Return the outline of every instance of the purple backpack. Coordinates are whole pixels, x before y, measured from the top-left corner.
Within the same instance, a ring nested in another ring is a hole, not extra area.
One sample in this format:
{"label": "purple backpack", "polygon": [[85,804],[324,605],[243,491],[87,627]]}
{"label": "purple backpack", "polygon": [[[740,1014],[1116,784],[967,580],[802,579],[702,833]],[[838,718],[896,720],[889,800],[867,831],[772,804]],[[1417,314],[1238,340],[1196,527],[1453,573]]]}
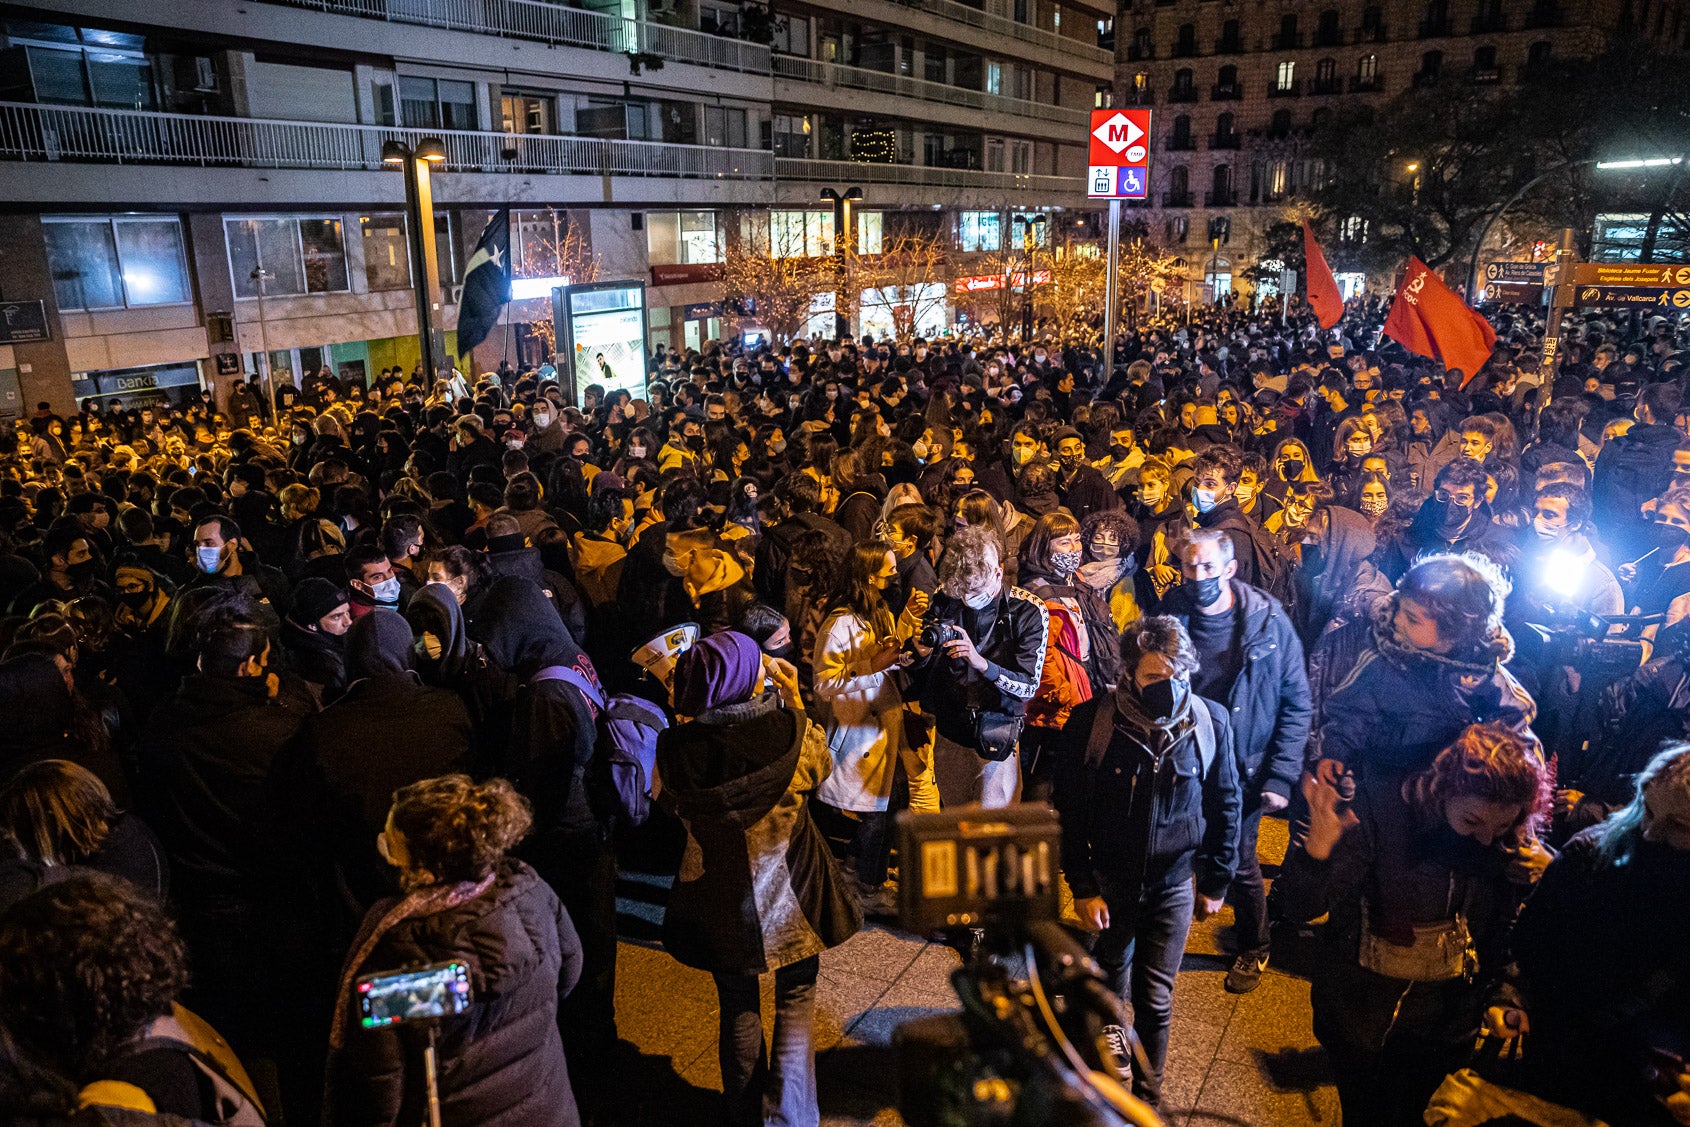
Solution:
{"label": "purple backpack", "polygon": [[598,819],[615,827],[637,828],[649,818],[658,733],[667,728],[665,712],[651,701],[631,694],[619,693],[606,697],[597,683],[572,666],[548,666],[535,673],[530,681],[561,680],[581,692],[596,720],[595,752],[588,769],[586,779],[588,799]]}

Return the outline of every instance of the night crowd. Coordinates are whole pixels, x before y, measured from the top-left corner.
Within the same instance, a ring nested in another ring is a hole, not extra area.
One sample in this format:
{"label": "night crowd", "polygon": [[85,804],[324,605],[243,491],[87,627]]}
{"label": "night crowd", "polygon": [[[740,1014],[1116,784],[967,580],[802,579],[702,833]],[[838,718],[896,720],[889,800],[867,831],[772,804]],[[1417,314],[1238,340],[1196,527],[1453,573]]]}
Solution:
{"label": "night crowd", "polygon": [[[398,370],[167,403],[90,399],[68,417],[40,404],[0,464],[0,1121],[16,1124],[410,1125],[425,1122],[424,1046],[437,1042],[440,1120],[451,1127],[617,1124],[630,1053],[615,1027],[618,855],[671,873],[660,941],[679,962],[712,974],[721,1012],[722,1124],[817,1125],[814,1030],[819,954],[894,912],[896,811],[1047,801],[1060,817],[1069,920],[1132,1015],[1106,1032],[1136,1095],[1157,1104],[1188,929],[1231,904],[1229,992],[1255,990],[1280,939],[1313,943],[1312,1015],[1350,1127],[1408,1124],[1501,1089],[1524,1123],[1690,1124],[1690,351],[1690,323],[1630,316],[1574,318],[1551,387],[1538,381],[1539,319],[1501,312],[1497,349],[1471,380],[1377,338],[1383,310],[1359,301],[1338,326],[1222,307],[1137,327],[1107,364],[1092,343],[955,337],[656,352],[645,398],[592,386],[571,406],[552,366],[430,381]],[[361,1018],[370,975],[467,963],[469,1008],[428,1023]],[[1291,847],[1268,888],[1257,848],[1263,817],[1291,820]],[[774,1036],[765,1039],[759,976],[773,976]]]}

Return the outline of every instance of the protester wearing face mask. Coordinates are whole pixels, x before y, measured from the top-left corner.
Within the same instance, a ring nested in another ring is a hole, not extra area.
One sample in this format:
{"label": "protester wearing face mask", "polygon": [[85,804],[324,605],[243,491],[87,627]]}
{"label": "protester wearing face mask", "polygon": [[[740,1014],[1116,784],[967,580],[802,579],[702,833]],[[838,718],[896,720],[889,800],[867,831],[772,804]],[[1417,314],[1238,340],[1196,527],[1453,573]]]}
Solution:
{"label": "protester wearing face mask", "polygon": [[344,558],[353,619],[364,617],[378,607],[401,610],[402,586],[385,551],[378,546],[368,545],[353,549]]}
{"label": "protester wearing face mask", "polygon": [[290,589],[286,579],[280,570],[263,563],[243,549],[241,529],[231,517],[213,514],[198,522],[192,533],[193,539],[187,554],[197,573],[188,587],[219,585],[232,587],[263,606],[267,614],[278,618],[288,606]]}
{"label": "protester wearing face mask", "polygon": [[931,773],[931,762],[923,763],[906,747],[903,702],[896,676],[903,645],[919,630],[929,597],[916,593],[895,618],[884,597],[898,575],[891,545],[878,539],[856,545],[846,560],[817,637],[812,665],[816,698],[826,706],[823,713],[834,768],[817,789],[817,798],[835,809],[854,813],[856,820],[852,852],[859,903],[865,915],[887,915],[893,912],[892,890],[885,886],[891,841],[889,809],[896,767],[901,757],[911,777]]}
{"label": "protester wearing face mask", "polygon": [[1489,484],[1485,468],[1475,461],[1462,456],[1440,469],[1434,481],[1432,495],[1426,499],[1412,521],[1380,549],[1379,568],[1393,582],[1404,574],[1413,560],[1433,552],[1476,552],[1503,566],[1512,565],[1513,553],[1506,531],[1495,525],[1485,494]]}
{"label": "protester wearing face mask", "polygon": [[1268,492],[1277,497],[1284,498],[1289,483],[1316,480],[1319,476],[1314,470],[1307,449],[1301,441],[1288,438],[1277,445],[1270,460],[1270,470],[1266,487]]}
{"label": "protester wearing face mask", "polygon": [[[1124,675],[1118,688],[1077,709],[1070,723],[1086,733],[1083,753],[1065,758],[1058,768],[1054,801],[1062,823],[1061,866],[1074,892],[1076,913],[1087,928],[1100,933],[1091,949],[1111,989],[1132,1004],[1134,1025],[1150,1069],[1132,1068],[1132,1093],[1155,1107],[1160,1101],[1162,1075],[1168,1052],[1174,988],[1191,922],[1219,912],[1236,867],[1241,793],[1227,708],[1199,696],[1190,685],[1199,663],[1187,632],[1174,617],[1152,616],[1133,625],[1120,638]],[[1119,1059],[1128,1060],[1124,1030],[1105,1028]]]}
{"label": "protester wearing face mask", "polygon": [[1058,462],[1058,494],[1062,504],[1078,519],[1082,520],[1096,512],[1107,511],[1122,507],[1122,502],[1103,474],[1087,461],[1085,439],[1075,427],[1063,427],[1053,436]]}
{"label": "protester wearing face mask", "polygon": [[[972,525],[953,533],[940,564],[941,591],[933,597],[914,645],[918,660],[909,667],[923,713],[936,719],[936,753],[942,789],[946,779],[966,780],[966,788],[944,796],[948,803],[978,802],[989,808],[1014,803],[1020,790],[1018,743],[1027,702],[1035,695],[1046,648],[1046,613],[1042,602],[1024,590],[1004,587],[998,535],[989,527]],[[932,637],[937,646],[925,645],[921,637]]]}
{"label": "protester wearing face mask", "polygon": [[1217,446],[1206,450],[1194,461],[1191,505],[1194,527],[1224,532],[1232,542],[1240,580],[1267,591],[1277,597],[1284,597],[1285,568],[1271,540],[1256,522],[1242,513],[1235,496],[1242,469],[1242,458],[1231,447]]}
{"label": "protester wearing face mask", "polygon": [[1229,706],[1238,757],[1243,800],[1237,876],[1231,890],[1236,913],[1234,933],[1238,955],[1224,983],[1230,993],[1247,993],[1255,988],[1268,961],[1270,942],[1264,882],[1256,852],[1261,816],[1287,808],[1310,730],[1312,708],[1301,643],[1282,606],[1263,592],[1239,580],[1230,538],[1215,529],[1184,531],[1174,546],[1185,579],[1164,602],[1164,610],[1184,624],[1198,659],[1191,686],[1200,696]]}
{"label": "protester wearing face mask", "polygon": [[1022,744],[1023,800],[1048,801],[1057,759],[1078,752],[1075,740],[1083,738],[1068,722],[1073,707],[1110,688],[1120,680],[1119,648],[1111,643],[1118,633],[1103,595],[1078,579],[1085,555],[1080,523],[1061,510],[1041,516],[1022,545],[1018,582],[1045,603],[1049,619],[1046,658],[1038,692],[1027,708],[1028,726]]}
{"label": "protester wearing face mask", "polygon": [[302,680],[320,705],[332,702],[344,691],[347,683],[344,638],[353,621],[347,592],[326,579],[311,576],[295,587],[291,610],[283,622],[282,640],[290,658],[292,671]]}
{"label": "protester wearing face mask", "polygon": [[1521,901],[1551,858],[1534,833],[1548,806],[1548,778],[1537,747],[1504,725],[1476,724],[1462,730],[1424,766],[1408,775],[1367,775],[1347,805],[1336,787],[1312,775],[1303,782],[1311,819],[1305,850],[1291,854],[1275,890],[1287,919],[1302,922],[1329,914],[1311,989],[1315,1034],[1332,1059],[1345,1123],[1403,1127],[1425,1123],[1426,1105],[1447,1074],[1466,1064],[1473,1052],[1473,1036],[1488,995],[1508,963],[1507,936]]}
{"label": "protester wearing face mask", "polygon": [[1049,459],[1037,425],[1030,422],[1017,423],[1011,432],[1005,457],[986,467],[978,476],[979,485],[999,498],[1014,499],[1018,497],[1016,482],[1024,468],[1035,462]]}

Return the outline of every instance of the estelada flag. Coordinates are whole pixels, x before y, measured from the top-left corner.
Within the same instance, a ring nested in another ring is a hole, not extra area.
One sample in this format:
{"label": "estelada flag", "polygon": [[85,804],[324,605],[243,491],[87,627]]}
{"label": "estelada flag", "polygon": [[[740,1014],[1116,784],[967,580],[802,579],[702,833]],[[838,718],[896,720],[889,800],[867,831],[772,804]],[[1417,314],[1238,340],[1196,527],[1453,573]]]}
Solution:
{"label": "estelada flag", "polygon": [[1329,329],[1341,319],[1344,309],[1344,303],[1337,284],[1309,223],[1305,219],[1303,227],[1306,279],[1306,296],[1323,329]]}
{"label": "estelada flag", "polygon": [[1490,357],[1497,336],[1489,321],[1469,307],[1418,258],[1411,257],[1382,331],[1416,354],[1439,360],[1448,369],[1461,371],[1463,388]]}

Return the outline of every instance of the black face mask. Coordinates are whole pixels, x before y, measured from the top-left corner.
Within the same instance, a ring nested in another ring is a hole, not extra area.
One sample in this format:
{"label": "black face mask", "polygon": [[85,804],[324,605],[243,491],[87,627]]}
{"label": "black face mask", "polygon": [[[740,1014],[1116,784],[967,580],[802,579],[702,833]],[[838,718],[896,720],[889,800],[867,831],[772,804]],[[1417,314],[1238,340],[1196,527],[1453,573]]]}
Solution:
{"label": "black face mask", "polygon": [[1192,581],[1195,598],[1200,607],[1209,607],[1220,599],[1222,592],[1222,579],[1218,577],[1210,577]]}
{"label": "black face mask", "polygon": [[141,610],[148,604],[153,596],[153,591],[144,589],[139,591],[117,591],[117,598],[124,605],[134,610]]}
{"label": "black face mask", "polygon": [[1304,471],[1305,463],[1300,460],[1287,460],[1283,466],[1283,476],[1285,480],[1290,481],[1298,480]]}
{"label": "black face mask", "polygon": [[1156,719],[1165,719],[1174,715],[1184,697],[1183,686],[1170,679],[1152,682],[1139,690],[1139,697],[1147,715]]}
{"label": "black face mask", "polygon": [[65,571],[73,582],[79,585],[90,581],[94,576],[96,561],[91,558],[77,563],[68,565]]}
{"label": "black face mask", "polygon": [[704,440],[702,435],[695,435],[686,437],[686,443],[689,449],[695,452],[703,450],[704,445]]}
{"label": "black face mask", "polygon": [[1467,527],[1476,510],[1462,507],[1449,502],[1442,502],[1434,499],[1432,503],[1435,507],[1434,511],[1436,515],[1435,527],[1439,534],[1446,539],[1453,539]]}

